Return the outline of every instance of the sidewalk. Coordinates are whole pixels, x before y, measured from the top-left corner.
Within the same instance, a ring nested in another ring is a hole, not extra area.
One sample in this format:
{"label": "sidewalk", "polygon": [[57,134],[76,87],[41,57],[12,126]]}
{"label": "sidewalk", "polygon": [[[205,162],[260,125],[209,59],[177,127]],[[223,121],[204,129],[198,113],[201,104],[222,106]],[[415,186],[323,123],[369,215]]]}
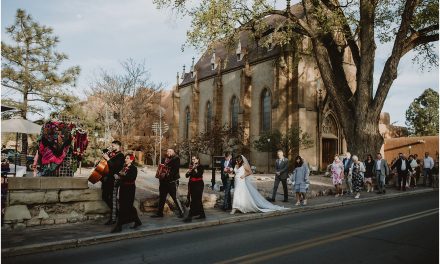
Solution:
{"label": "sidewalk", "polygon": [[2,253],[3,257],[36,253],[46,251],[50,251],[84,246],[139,237],[186,230],[237,222],[264,218],[307,211],[367,202],[378,200],[395,198],[402,196],[414,195],[427,192],[438,191],[431,188],[418,188],[409,190],[405,192],[400,192],[394,189],[387,189],[387,193],[383,195],[372,193],[361,192],[361,199],[354,199],[353,196],[345,196],[336,198],[332,196],[322,196],[307,200],[309,205],[297,207],[292,199],[288,203],[276,202],[276,204],[289,208],[288,210],[268,213],[256,213],[244,214],[238,213],[232,215],[219,209],[210,209],[206,210],[207,220],[193,220],[193,222],[188,224],[183,223],[182,219],[172,216],[156,219],[150,218],[148,214],[140,215],[143,225],[137,230],[129,229],[129,225],[125,225],[121,233],[110,234],[111,227],[103,225],[104,221],[61,225],[48,227],[40,227],[30,228],[20,231],[2,231]]}

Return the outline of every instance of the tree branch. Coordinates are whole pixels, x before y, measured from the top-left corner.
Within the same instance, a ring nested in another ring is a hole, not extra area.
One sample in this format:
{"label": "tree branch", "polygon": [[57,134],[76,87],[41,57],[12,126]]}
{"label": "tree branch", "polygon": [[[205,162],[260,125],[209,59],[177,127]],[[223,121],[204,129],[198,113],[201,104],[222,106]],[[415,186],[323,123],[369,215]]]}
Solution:
{"label": "tree branch", "polygon": [[372,103],[372,107],[376,114],[380,114],[380,112],[383,106],[388,93],[393,81],[397,78],[397,69],[401,58],[404,51],[404,46],[407,34],[408,34],[413,17],[416,6],[418,5],[420,0],[407,0],[401,17],[401,23],[399,29],[397,33],[392,52],[390,56],[387,60],[384,67],[382,74],[380,78],[377,91],[374,99]]}
{"label": "tree branch", "polygon": [[[342,29],[345,39],[346,40],[351,52],[356,68],[359,68],[360,60],[359,48],[354,38],[354,36],[342,9],[343,6],[333,3],[329,0],[322,0],[322,1],[326,6],[328,8],[342,18],[344,18],[340,20],[342,21]],[[352,3],[347,1],[347,5]]]}

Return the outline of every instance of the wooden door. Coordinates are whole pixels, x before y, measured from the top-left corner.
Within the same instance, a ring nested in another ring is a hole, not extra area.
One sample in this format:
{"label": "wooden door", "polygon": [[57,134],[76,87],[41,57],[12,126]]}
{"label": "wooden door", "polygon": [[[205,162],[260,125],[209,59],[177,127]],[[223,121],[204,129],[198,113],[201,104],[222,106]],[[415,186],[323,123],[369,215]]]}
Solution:
{"label": "wooden door", "polygon": [[328,165],[332,163],[334,159],[334,155],[337,154],[337,139],[329,139],[323,138],[322,141],[322,168],[325,169],[326,169]]}

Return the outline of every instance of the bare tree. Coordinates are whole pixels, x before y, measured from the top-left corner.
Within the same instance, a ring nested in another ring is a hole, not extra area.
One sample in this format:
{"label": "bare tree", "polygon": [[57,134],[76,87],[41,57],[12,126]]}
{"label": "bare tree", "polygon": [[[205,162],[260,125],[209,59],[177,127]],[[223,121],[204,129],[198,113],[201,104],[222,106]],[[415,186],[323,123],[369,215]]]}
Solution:
{"label": "bare tree", "polygon": [[[111,126],[116,135],[121,138],[125,137],[130,134],[134,127],[140,121],[151,115],[155,115],[154,107],[159,103],[160,93],[162,89],[162,84],[155,84],[150,81],[150,75],[145,64],[145,60],[139,63],[130,58],[120,63],[122,70],[120,73],[111,73],[107,70],[101,69],[99,76],[93,83],[90,90],[90,95],[101,99],[104,104],[108,109],[111,114],[111,117],[114,121]],[[105,111],[101,111],[102,119],[104,119]]]}

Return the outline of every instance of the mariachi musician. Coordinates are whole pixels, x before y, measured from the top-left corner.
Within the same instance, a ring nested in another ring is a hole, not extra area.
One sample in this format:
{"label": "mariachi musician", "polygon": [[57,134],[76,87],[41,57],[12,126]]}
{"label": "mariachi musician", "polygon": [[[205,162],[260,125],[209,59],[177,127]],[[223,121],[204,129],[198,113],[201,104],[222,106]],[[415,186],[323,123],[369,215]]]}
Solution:
{"label": "mariachi musician", "polygon": [[193,216],[199,216],[195,219],[206,219],[205,213],[203,207],[202,199],[204,186],[203,178],[204,168],[200,163],[200,159],[196,156],[192,156],[192,162],[188,171],[186,174],[187,179],[189,177],[188,187],[188,191],[190,196],[190,210],[188,216],[184,220],[184,222],[191,222]]}
{"label": "mariachi musician", "polygon": [[133,206],[135,195],[136,187],[135,183],[137,175],[137,168],[132,164],[135,158],[133,154],[125,154],[125,164],[123,168],[115,177],[120,183],[119,192],[119,210],[116,225],[111,232],[114,233],[122,231],[122,225],[134,222],[134,225],[130,228],[134,229],[138,227],[142,224],[138,216],[136,208]]}
{"label": "mariachi musician", "polygon": [[107,161],[109,172],[108,174],[103,176],[101,180],[102,182],[102,198],[104,202],[108,205],[111,211],[110,219],[104,224],[108,225],[116,224],[116,202],[115,187],[117,194],[117,185],[115,186],[115,179],[114,175],[120,172],[123,168],[125,159],[124,155],[121,151],[121,142],[116,140],[112,142],[111,149],[107,152],[103,154],[103,158]]}
{"label": "mariachi musician", "polygon": [[177,190],[178,182],[180,177],[179,172],[180,162],[180,158],[178,157],[173,149],[168,149],[167,152],[166,158],[161,161],[161,167],[163,167],[165,172],[163,176],[156,175],[157,178],[159,178],[159,200],[158,209],[156,213],[150,217],[157,218],[162,218],[164,206],[168,195],[169,194],[173,200],[178,210],[178,217],[182,218],[184,214],[183,208],[181,208],[180,202],[177,197]]}

